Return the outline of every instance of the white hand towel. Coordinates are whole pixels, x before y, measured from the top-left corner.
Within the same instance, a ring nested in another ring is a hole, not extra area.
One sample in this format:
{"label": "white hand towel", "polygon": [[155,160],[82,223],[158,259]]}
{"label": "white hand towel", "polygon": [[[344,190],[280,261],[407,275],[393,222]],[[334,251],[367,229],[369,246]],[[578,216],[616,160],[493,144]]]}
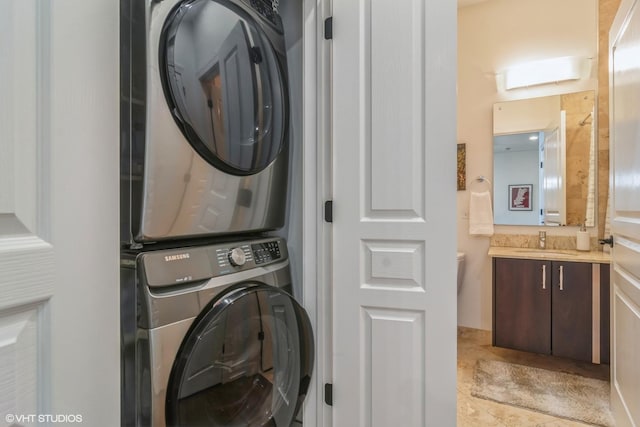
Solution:
{"label": "white hand towel", "polygon": [[482,192],[471,192],[470,195],[469,220],[469,235],[486,236],[492,236],[494,232],[492,207],[491,202],[491,193],[487,191]]}

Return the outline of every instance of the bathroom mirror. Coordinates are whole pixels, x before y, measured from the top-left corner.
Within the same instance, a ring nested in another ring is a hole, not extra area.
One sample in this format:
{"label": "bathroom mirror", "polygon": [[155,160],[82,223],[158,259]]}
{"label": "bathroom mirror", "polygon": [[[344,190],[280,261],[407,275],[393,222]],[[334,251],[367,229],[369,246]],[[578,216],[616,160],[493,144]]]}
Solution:
{"label": "bathroom mirror", "polygon": [[596,185],[597,165],[595,139],[595,91],[584,91],[575,93],[505,102],[494,104],[493,115],[494,190],[494,223],[506,225],[536,225],[557,226],[585,224],[589,227],[594,227],[596,219]]}

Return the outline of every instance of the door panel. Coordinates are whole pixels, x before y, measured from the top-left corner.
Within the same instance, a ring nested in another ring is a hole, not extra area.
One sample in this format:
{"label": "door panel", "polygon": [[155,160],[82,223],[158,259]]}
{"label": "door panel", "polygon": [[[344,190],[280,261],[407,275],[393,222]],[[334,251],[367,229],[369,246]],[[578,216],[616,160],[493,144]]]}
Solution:
{"label": "door panel", "polygon": [[49,301],[53,291],[53,248],[46,241],[50,216],[47,201],[49,189],[49,141],[44,141],[43,133],[48,89],[40,85],[47,71],[44,56],[50,16],[44,3],[33,0],[16,2],[3,2],[0,17],[0,105],[0,199],[0,298],[0,412],[7,425],[30,425],[27,414],[50,414],[51,397],[48,386],[51,374]]}
{"label": "door panel", "polygon": [[[379,403],[396,400],[399,389],[386,386],[390,384],[405,383],[406,387],[403,392],[403,404],[393,407],[377,404],[364,414],[364,425],[390,426],[394,425],[411,426],[423,425],[424,417],[420,409],[425,398],[421,385],[415,378],[421,378],[425,376],[424,362],[424,312],[417,310],[412,311],[362,307],[361,313],[365,333],[363,370],[370,374],[371,384],[365,384],[366,401]],[[388,349],[398,349],[393,352]]]}
{"label": "door panel", "polygon": [[[627,292],[640,286],[640,282],[633,283],[629,277],[616,273],[614,277],[616,287],[613,297],[614,348],[613,372],[615,381],[613,385],[617,396],[625,410],[623,415],[634,421],[640,418],[640,402],[637,385],[640,384],[640,370],[637,365],[638,357],[638,349],[640,349],[640,336],[637,331],[640,331],[640,307],[637,303],[639,295],[630,298]],[[613,406],[616,412],[623,408]],[[630,333],[626,331],[633,331],[636,333]],[[616,413],[616,419],[620,416]]]}
{"label": "door panel", "polygon": [[611,360],[612,366],[612,408],[617,426],[640,425],[640,369],[637,362],[640,354],[640,156],[638,135],[640,135],[640,57],[637,53],[640,48],[640,8],[638,0],[623,0],[613,23],[610,34],[610,105],[611,197],[612,214],[611,228],[615,244],[612,250],[612,269],[611,276],[612,314]]}
{"label": "door panel", "polygon": [[551,354],[550,338],[551,330],[551,300],[550,296],[551,286],[551,263],[547,261],[542,261],[522,259],[505,259],[495,258],[494,263],[495,284],[494,297],[494,345],[504,347],[544,354]]}
{"label": "door panel", "polygon": [[592,361],[592,348],[593,344],[592,333],[592,266],[587,263],[559,262],[555,261],[552,264],[552,316],[551,343],[553,355],[586,361]]}
{"label": "door panel", "polygon": [[334,37],[332,41],[332,123],[333,199],[334,203],[332,255],[333,328],[333,426],[341,427],[402,425],[408,427],[455,425],[455,361],[456,291],[455,222],[451,214],[455,209],[455,31],[456,3],[442,2],[375,0],[333,1]]}
{"label": "door panel", "polygon": [[0,394],[4,399],[0,405],[0,413],[5,415],[12,414],[31,414],[33,410],[38,408],[37,353],[31,349],[37,348],[38,316],[37,308],[30,308],[18,313],[12,314],[5,313],[0,319],[0,358],[3,362],[0,366],[0,376],[2,383]]}

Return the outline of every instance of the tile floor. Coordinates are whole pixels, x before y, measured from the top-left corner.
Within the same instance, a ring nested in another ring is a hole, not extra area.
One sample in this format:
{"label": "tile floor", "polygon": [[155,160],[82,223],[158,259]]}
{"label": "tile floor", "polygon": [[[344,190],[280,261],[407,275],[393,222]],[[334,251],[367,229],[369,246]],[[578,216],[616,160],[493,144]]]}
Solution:
{"label": "tile floor", "polygon": [[594,365],[594,364],[494,347],[491,346],[491,332],[461,327],[458,330],[458,355],[457,370],[458,374],[457,395],[457,427],[585,427],[585,424],[555,417],[536,412],[477,398],[471,396],[471,389],[475,364],[478,359],[488,359],[498,360],[576,374],[605,380],[609,380],[609,365]]}

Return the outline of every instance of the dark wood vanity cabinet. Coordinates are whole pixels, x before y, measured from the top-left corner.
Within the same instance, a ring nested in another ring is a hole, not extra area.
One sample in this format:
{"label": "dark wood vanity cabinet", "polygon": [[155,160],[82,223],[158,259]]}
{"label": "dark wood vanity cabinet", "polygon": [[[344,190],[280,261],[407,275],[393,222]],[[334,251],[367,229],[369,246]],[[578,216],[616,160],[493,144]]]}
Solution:
{"label": "dark wood vanity cabinet", "polygon": [[[594,339],[593,316],[593,268],[592,263],[523,259],[493,258],[493,344],[497,346],[544,354],[548,354],[580,360],[600,362],[600,354],[594,358],[594,340],[601,341],[600,331],[605,325],[600,322],[597,327],[597,335]],[[602,354],[602,360],[608,362],[608,310],[606,316],[606,325],[607,343],[598,347],[597,352]],[[599,284],[603,274],[598,274]],[[605,284],[608,293],[608,278]],[[601,313],[595,313],[599,320]],[[601,307],[602,300],[596,307]]]}

